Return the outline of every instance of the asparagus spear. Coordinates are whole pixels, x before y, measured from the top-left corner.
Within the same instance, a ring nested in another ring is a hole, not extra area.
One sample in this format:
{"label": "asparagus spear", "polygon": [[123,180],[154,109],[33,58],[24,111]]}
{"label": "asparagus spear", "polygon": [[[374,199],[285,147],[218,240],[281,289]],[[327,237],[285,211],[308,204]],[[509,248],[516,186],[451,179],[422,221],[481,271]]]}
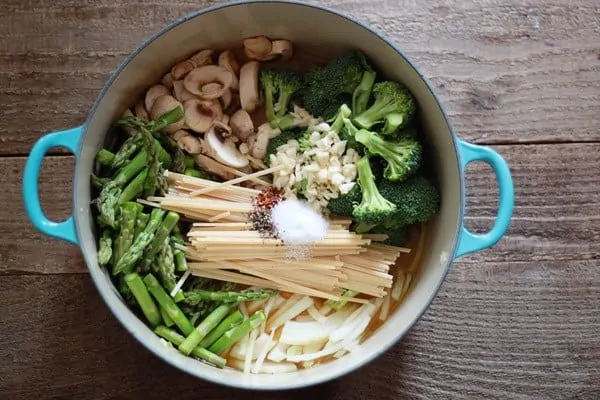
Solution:
{"label": "asparagus spear", "polygon": [[165,309],[161,306],[159,306],[159,310],[161,315],[161,317],[164,323],[167,327],[170,327],[174,325],[174,322],[170,317]]}
{"label": "asparagus spear", "polygon": [[341,297],[343,298],[340,300],[328,300],[324,303],[329,306],[333,309],[335,310],[339,310],[341,309],[347,304],[348,300],[343,299],[346,298],[350,298],[354,297],[360,293],[360,292],[354,290],[346,289],[345,289]]}
{"label": "asparagus spear", "polygon": [[135,158],[118,172],[115,177],[104,186],[98,198],[97,206],[102,218],[103,222],[114,228],[115,226],[115,209],[121,192],[121,188],[135,176],[140,170],[144,168],[147,161],[147,156],[144,152],[140,152]]}
{"label": "asparagus spear", "polygon": [[150,215],[142,212],[140,212],[137,217],[136,224],[134,231],[134,240],[142,233],[146,226],[148,222]]}
{"label": "asparagus spear", "polygon": [[91,182],[93,186],[99,189],[102,189],[110,180],[110,178],[102,178],[92,173],[91,176]]}
{"label": "asparagus spear", "polygon": [[148,274],[143,279],[150,293],[156,300],[178,327],[185,336],[189,335],[194,331],[194,327],[174,301],[165,291],[156,278],[152,274]]}
{"label": "asparagus spear", "polygon": [[205,348],[209,347],[211,345],[228,330],[240,324],[244,319],[243,314],[238,310],[227,317],[216,327],[200,342],[199,346]]}
{"label": "asparagus spear", "polygon": [[112,250],[112,240],[110,231],[108,229],[104,229],[101,237],[99,241],[98,259],[99,265],[106,265],[110,260],[112,256],[113,251]]}
{"label": "asparagus spear", "polygon": [[188,269],[187,262],[184,251],[174,246],[176,245],[174,244],[185,245],[185,242],[176,224],[171,235],[171,243],[175,260],[175,267],[176,271],[180,272],[184,272]]}
{"label": "asparagus spear", "polygon": [[154,120],[150,121],[147,125],[148,131],[155,132],[160,131],[169,125],[178,121],[184,117],[184,113],[181,107],[177,106],[161,115]]}
{"label": "asparagus spear", "polygon": [[158,156],[157,147],[154,142],[154,139],[149,131],[142,127],[141,132],[144,145],[144,151],[148,154],[149,160],[148,174],[143,184],[143,196],[146,197],[151,196],[155,194],[158,182],[157,180],[161,165]]}
{"label": "asparagus spear", "polygon": [[205,318],[185,340],[178,348],[183,354],[189,355],[194,348],[224,319],[234,305],[232,304],[223,304],[218,307]]}
{"label": "asparagus spear", "polygon": [[146,179],[148,172],[148,168],[144,168],[143,170],[139,172],[133,180],[124,188],[119,197],[117,205],[123,204],[125,202],[132,200],[140,195],[143,189],[143,185]]}
{"label": "asparagus spear", "polygon": [[186,168],[184,172],[185,175],[198,178],[206,178],[206,175],[201,171],[197,169],[193,168]]}
{"label": "asparagus spear", "polygon": [[259,289],[255,290],[244,290],[239,292],[225,291],[219,291],[199,290],[189,291],[185,293],[185,302],[192,305],[204,300],[224,302],[238,302],[259,300],[271,297],[279,293],[277,290],[265,289]]}
{"label": "asparagus spear", "polygon": [[193,156],[189,155],[185,155],[184,162],[185,167],[190,169],[194,169],[195,167],[195,162]]}
{"label": "asparagus spear", "polygon": [[153,264],[153,272],[159,276],[161,282],[167,291],[167,292],[171,292],[176,285],[175,266],[173,252],[170,243],[169,236],[164,241],[157,255],[156,260]]}
{"label": "asparagus spear", "polygon": [[104,149],[102,149],[97,153],[96,160],[97,162],[102,165],[107,166],[112,166],[113,163],[116,156],[116,155],[108,150]]}
{"label": "asparagus spear", "polygon": [[[194,356],[204,360],[218,367],[219,368],[223,368],[226,364],[226,360],[202,347],[195,347],[191,353]],[[154,331],[157,335],[167,340],[177,346],[184,342],[185,338],[175,331],[164,326],[159,326],[154,329]]]}
{"label": "asparagus spear", "polygon": [[259,310],[250,317],[240,324],[228,330],[215,342],[209,347],[209,351],[210,351],[216,354],[221,354],[232,346],[245,335],[262,324],[266,320],[266,316],[262,310]]}
{"label": "asparagus spear", "polygon": [[176,212],[169,211],[156,232],[151,244],[144,257],[143,264],[145,268],[149,268],[159,250],[170,233],[179,220],[179,216]]}
{"label": "asparagus spear", "polygon": [[142,141],[141,134],[137,133],[137,134],[126,139],[119,150],[116,154],[111,165],[114,168],[121,168],[142,146]]}
{"label": "asparagus spear", "polygon": [[155,233],[162,221],[162,217],[164,216],[166,211],[156,208],[152,210],[148,223],[141,234],[137,237],[132,245],[124,252],[123,256],[117,260],[113,269],[113,275],[126,271],[130,271],[138,260],[139,261],[142,256],[144,251],[150,244],[155,236]]}
{"label": "asparagus spear", "polygon": [[162,322],[160,314],[158,309],[151,297],[146,286],[138,274],[134,272],[125,276],[124,279],[131,291],[142,311],[152,326],[157,326]]}
{"label": "asparagus spear", "polygon": [[137,214],[141,207],[141,206],[136,203],[130,202],[126,202],[121,208],[122,219],[120,232],[115,245],[115,256],[114,260],[116,261],[120,260],[126,250],[132,245],[134,238],[134,232]]}

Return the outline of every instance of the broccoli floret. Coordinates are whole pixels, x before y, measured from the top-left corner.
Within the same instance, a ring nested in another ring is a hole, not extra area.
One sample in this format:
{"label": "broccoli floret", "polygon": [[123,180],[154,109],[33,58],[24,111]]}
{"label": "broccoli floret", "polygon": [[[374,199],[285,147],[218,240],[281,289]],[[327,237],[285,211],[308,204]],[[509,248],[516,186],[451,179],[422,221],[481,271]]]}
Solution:
{"label": "broccoli floret", "polygon": [[264,158],[264,162],[268,167],[270,164],[270,154],[276,154],[279,147],[288,143],[289,140],[298,140],[301,135],[303,131],[293,130],[287,130],[289,131],[284,131],[270,140],[267,147],[266,153]]}
{"label": "broccoli floret", "polygon": [[335,215],[342,216],[351,216],[355,206],[356,206],[361,202],[362,196],[362,192],[359,185],[355,184],[353,188],[347,193],[339,196],[335,198],[330,199],[327,206],[331,213]]}
{"label": "broccoli floret", "polygon": [[368,67],[364,55],[358,51],[348,51],[332,60],[325,67],[314,67],[308,70],[303,78],[304,84],[303,93],[304,101],[304,105],[312,114],[322,116],[327,119],[329,115],[324,115],[325,110],[330,113],[336,109],[341,105],[340,100],[347,101],[341,97],[345,94],[353,96],[354,91],[361,82],[365,71]]}
{"label": "broccoli floret", "polygon": [[352,99],[352,111],[353,115],[358,115],[365,111],[367,108],[375,82],[377,74],[371,67],[362,53],[357,54],[362,58],[362,62],[364,69],[364,71],[360,82],[353,92]]}
{"label": "broccoli floret", "polygon": [[388,235],[388,239],[387,239],[381,243],[394,246],[402,246],[407,242],[409,238],[409,234],[408,225],[393,225],[395,224],[387,225],[385,223],[374,228],[370,233],[379,233]]}
{"label": "broccoli floret", "polygon": [[421,175],[417,175],[403,182],[389,182],[383,181],[380,185],[380,191],[383,196],[393,202],[396,206],[396,210],[393,215],[391,220],[397,225],[409,225],[418,222],[426,222],[440,210],[441,198],[439,191],[428,179]]}
{"label": "broccoli floret", "polygon": [[391,217],[396,211],[396,205],[384,197],[379,191],[376,184],[375,179],[370,166],[369,158],[366,155],[357,162],[358,180],[362,193],[361,203],[353,209],[352,215],[357,223],[374,224],[378,224]]}
{"label": "broccoli floret", "polygon": [[376,101],[367,109],[355,117],[354,121],[358,126],[369,130],[374,125],[384,122],[384,126],[381,132],[385,134],[391,134],[409,122],[416,112],[416,102],[412,94],[407,87],[396,82],[390,81],[376,83],[373,88],[373,93]]}
{"label": "broccoli floret", "polygon": [[369,153],[381,156],[387,163],[384,173],[385,179],[393,181],[401,181],[406,179],[413,175],[420,166],[423,158],[423,149],[421,143],[407,135],[394,142],[388,141],[375,132],[371,132],[365,129],[362,129],[354,134],[355,140],[365,146]]}
{"label": "broccoli floret", "polygon": [[301,76],[296,71],[288,70],[262,69],[260,79],[264,97],[266,120],[272,122],[277,118],[281,118],[287,113],[292,96],[300,89],[302,82]]}

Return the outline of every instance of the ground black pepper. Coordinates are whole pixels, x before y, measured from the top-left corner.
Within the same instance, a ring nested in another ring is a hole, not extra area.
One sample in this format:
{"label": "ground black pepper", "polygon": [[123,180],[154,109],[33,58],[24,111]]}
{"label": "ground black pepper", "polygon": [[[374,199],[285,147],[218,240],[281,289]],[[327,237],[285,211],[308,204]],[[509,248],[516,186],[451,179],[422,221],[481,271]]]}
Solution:
{"label": "ground black pepper", "polygon": [[249,216],[252,227],[252,229],[258,232],[263,237],[278,238],[277,232],[273,223],[271,216],[271,208],[283,199],[282,193],[275,187],[272,186],[261,191],[252,201],[253,209]]}

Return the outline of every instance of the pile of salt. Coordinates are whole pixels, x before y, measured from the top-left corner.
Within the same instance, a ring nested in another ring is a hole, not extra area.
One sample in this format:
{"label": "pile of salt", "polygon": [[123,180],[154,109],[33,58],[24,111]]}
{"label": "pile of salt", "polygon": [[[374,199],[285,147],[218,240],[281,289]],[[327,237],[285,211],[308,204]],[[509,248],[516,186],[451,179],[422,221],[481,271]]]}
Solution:
{"label": "pile of salt", "polygon": [[271,211],[271,217],[279,238],[283,241],[285,245],[294,246],[302,246],[317,242],[324,239],[328,229],[328,222],[320,213],[315,210],[306,202],[295,199],[287,199],[276,204]]}

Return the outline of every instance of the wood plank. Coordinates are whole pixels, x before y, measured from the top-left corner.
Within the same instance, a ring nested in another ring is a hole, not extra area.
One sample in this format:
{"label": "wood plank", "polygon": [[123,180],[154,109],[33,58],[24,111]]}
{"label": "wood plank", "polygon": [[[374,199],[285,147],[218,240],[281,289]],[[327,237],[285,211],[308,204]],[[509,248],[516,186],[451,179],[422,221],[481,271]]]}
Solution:
{"label": "wood plank", "polygon": [[[0,274],[29,273],[69,273],[86,271],[79,249],[75,246],[63,241],[46,236],[33,227],[24,210],[22,190],[23,171],[26,159],[19,157],[12,158],[0,158],[0,185],[3,189],[3,205],[0,210]],[[74,164],[74,157],[55,157],[45,157],[39,179],[39,190],[43,209],[49,219],[56,221],[64,220],[71,214],[72,204],[72,179]]]}
{"label": "wood plank", "polygon": [[402,398],[438,399],[459,398],[569,398],[592,399],[600,395],[597,383],[600,379],[600,347],[596,344],[600,322],[597,305],[600,300],[600,272],[595,261],[542,262],[514,263],[456,263],[432,307],[404,340],[374,362],[355,372],[338,380],[312,388],[285,393],[247,392],[220,387],[185,375],[156,358],[126,332],[107,309],[87,275],[0,276],[0,312],[3,316],[4,335],[0,335],[0,358],[14,361],[0,363],[0,393],[12,400],[39,398],[83,398],[91,400],[113,398],[166,398],[176,390],[178,399],[208,398],[213,399],[279,399],[284,398],[357,399],[376,398],[386,400]]}
{"label": "wood plank", "polygon": [[[600,230],[600,194],[598,190],[600,179],[594,166],[600,165],[600,144],[565,144],[561,145],[514,145],[493,147],[506,158],[512,168],[516,197],[513,221],[505,237],[492,249],[466,256],[460,261],[474,263],[498,261],[515,262],[539,260],[592,260],[600,258],[600,245],[597,234]],[[0,159],[0,181],[7,190],[7,207],[0,209],[0,228],[4,233],[0,238],[0,273],[56,273],[85,272],[78,250],[73,246],[55,239],[47,238],[32,227],[22,209],[21,190],[21,173],[24,163],[23,157]],[[467,173],[467,225],[476,232],[487,231],[495,218],[497,203],[497,188],[490,168],[482,164],[470,164]],[[40,190],[44,207],[51,218],[62,219],[67,215],[71,206],[71,178],[73,166],[71,157],[48,157],[40,181]]]}
{"label": "wood plank", "polygon": [[[560,1],[510,0],[460,0],[405,2],[400,8],[395,0],[375,0],[368,3],[351,0],[325,0],[320,3],[354,15],[384,33],[401,46],[431,80],[446,105],[458,133],[465,139],[481,143],[580,141],[600,140],[598,105],[600,98],[600,66],[597,44],[600,40],[600,30],[597,25],[598,6],[595,0]],[[85,4],[71,0],[56,1],[38,0],[26,2],[6,0],[0,15],[0,101],[3,105],[3,117],[0,121],[0,154],[26,154],[35,140],[48,131],[68,128],[83,122],[95,97],[110,73],[141,41],[173,20],[199,8],[219,3],[215,1],[189,2],[130,2],[101,0]],[[23,120],[27,120],[27,129],[23,129]]]}

